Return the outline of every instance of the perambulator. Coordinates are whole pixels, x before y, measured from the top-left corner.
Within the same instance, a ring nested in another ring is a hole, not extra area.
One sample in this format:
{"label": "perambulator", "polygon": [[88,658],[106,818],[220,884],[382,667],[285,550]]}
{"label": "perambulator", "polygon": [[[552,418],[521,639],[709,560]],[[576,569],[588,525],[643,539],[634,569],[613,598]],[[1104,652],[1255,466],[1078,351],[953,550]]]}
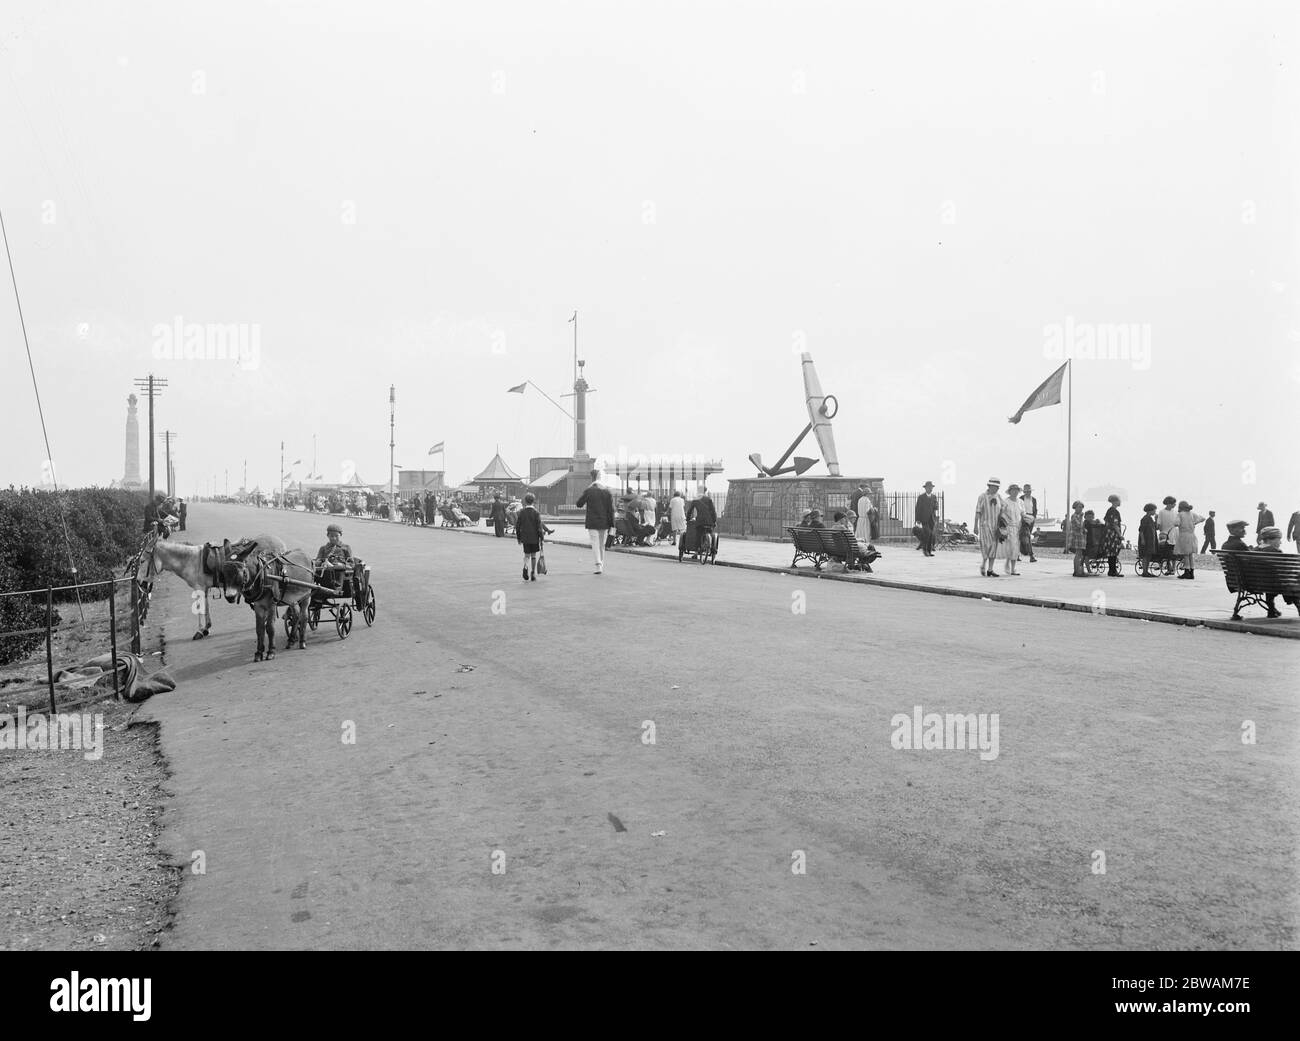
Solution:
{"label": "perambulator", "polygon": [[[1150,557],[1150,565],[1152,574],[1157,575],[1170,576],[1182,574],[1186,567],[1183,557],[1174,553],[1174,544],[1160,539],[1156,545],[1156,552]],[[1134,573],[1141,575],[1143,563],[1139,555],[1134,562]]]}
{"label": "perambulator", "polygon": [[1108,557],[1105,550],[1106,525],[1099,521],[1085,522],[1086,543],[1083,559],[1083,566],[1086,573],[1091,574],[1102,574],[1108,569]]}

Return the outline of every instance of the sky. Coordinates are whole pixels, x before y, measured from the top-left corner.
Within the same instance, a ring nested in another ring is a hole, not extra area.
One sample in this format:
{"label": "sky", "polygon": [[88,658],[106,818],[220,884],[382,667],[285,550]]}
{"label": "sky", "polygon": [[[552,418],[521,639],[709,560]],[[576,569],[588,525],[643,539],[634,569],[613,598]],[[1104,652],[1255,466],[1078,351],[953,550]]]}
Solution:
{"label": "sky", "polygon": [[[149,371],[170,381],[156,405],[158,430],[172,429],[180,494],[203,494],[278,483],[281,441],[295,479],[312,471],[388,484],[390,384],[396,387],[396,464],[439,468],[427,448],[444,440],[450,480],[472,478],[498,450],[513,469],[573,450],[570,421],[538,392],[505,393],[527,379],[570,408],[574,311],[589,384],[589,450],[720,457],[729,477],[753,476],[748,453],[777,458],[806,424],[799,357],[806,350],[841,410],[833,423],[842,470],[908,492],[933,479],[955,518],[970,514],[987,478],[1033,483],[1054,515],[1067,505],[1065,406],[1006,420],[1073,349],[1072,488],[1092,503],[1117,489],[1136,523],[1142,501],[1171,495],[1252,520],[1260,498],[1284,519],[1300,506],[1300,466],[1292,444],[1300,366],[1297,50],[1300,9],[1293,3],[388,3],[10,3],[0,19],[0,200],[51,444],[45,449],[12,286],[0,294],[0,485],[42,485],[50,458],[62,485],[106,484],[122,476],[126,396]],[[216,351],[224,328],[243,334],[244,357],[168,357],[177,325]]]}

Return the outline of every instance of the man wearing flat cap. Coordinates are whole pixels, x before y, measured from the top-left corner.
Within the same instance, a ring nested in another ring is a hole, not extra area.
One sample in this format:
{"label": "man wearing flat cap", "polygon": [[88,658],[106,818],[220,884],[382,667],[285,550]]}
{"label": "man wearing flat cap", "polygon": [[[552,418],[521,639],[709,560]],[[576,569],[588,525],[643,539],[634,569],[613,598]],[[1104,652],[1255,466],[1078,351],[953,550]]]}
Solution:
{"label": "man wearing flat cap", "polygon": [[1243,537],[1248,524],[1245,520],[1230,520],[1226,525],[1229,535],[1222,546],[1224,551],[1247,552],[1252,549],[1245,541]]}
{"label": "man wearing flat cap", "polygon": [[999,532],[1003,503],[1003,499],[999,493],[1000,479],[990,478],[987,483],[987,490],[977,498],[974,533],[978,536],[981,555],[980,575],[990,577],[1000,577],[993,567],[1000,543]]}
{"label": "man wearing flat cap", "polygon": [[933,557],[935,544],[935,527],[938,521],[939,510],[937,496],[933,495],[934,482],[926,481],[923,486],[925,491],[918,496],[915,509],[915,522],[920,528],[920,548],[926,557]]}

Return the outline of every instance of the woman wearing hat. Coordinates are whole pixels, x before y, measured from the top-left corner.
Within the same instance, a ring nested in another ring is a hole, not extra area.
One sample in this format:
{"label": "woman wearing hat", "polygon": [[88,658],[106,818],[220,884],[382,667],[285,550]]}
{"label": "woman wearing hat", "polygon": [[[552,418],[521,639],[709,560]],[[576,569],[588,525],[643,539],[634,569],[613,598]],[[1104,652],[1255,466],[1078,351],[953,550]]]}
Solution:
{"label": "woman wearing hat", "polygon": [[1107,498],[1110,505],[1104,516],[1106,529],[1103,546],[1108,562],[1108,577],[1124,577],[1118,568],[1118,557],[1124,545],[1122,521],[1119,509],[1121,502],[1119,495],[1112,494]]}
{"label": "woman wearing hat", "polygon": [[1194,579],[1194,557],[1198,545],[1195,527],[1203,523],[1204,517],[1193,512],[1192,507],[1185,501],[1179,501],[1178,508],[1177,528],[1178,532],[1173,552],[1184,558],[1186,570],[1177,578],[1184,579]]}
{"label": "woman wearing hat", "polygon": [[1000,546],[999,531],[1003,501],[999,493],[1000,479],[990,478],[985,492],[977,499],[975,518],[975,532],[979,541],[981,555],[980,576],[998,577],[998,573],[994,570],[994,563]]}
{"label": "woman wearing hat", "polygon": [[1019,499],[1020,487],[1014,483],[1008,486],[1007,493],[1001,509],[1001,519],[1005,526],[1002,532],[1003,540],[1000,545],[1000,551],[1006,565],[1006,574],[1017,575],[1016,565],[1020,558],[1020,541],[1019,537],[1023,516],[1023,507]]}

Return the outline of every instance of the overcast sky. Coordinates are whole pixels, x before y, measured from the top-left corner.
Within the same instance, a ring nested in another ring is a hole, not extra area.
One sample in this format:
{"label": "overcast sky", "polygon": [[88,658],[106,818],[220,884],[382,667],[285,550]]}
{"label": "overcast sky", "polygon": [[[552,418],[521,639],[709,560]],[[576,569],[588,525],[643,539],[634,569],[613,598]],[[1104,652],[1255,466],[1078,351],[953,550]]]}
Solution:
{"label": "overcast sky", "polygon": [[[1126,492],[1132,532],[1143,500],[1174,493],[1223,516],[1267,499],[1283,519],[1300,505],[1294,426],[1300,377],[1297,4],[1279,3],[537,3],[9,3],[0,27],[0,195],[60,482],[105,484],[122,476],[125,403],[134,376],[167,375],[157,423],[174,431],[181,494],[240,484],[277,485],[281,438],[303,477],[318,435],[318,468],[328,479],[348,464],[375,485],[388,482],[388,385],[397,384],[397,464],[434,467],[426,449],[443,439],[451,479],[470,478],[499,451],[522,474],[530,456],[570,453],[571,424],[538,393],[505,394],[527,378],[558,398],[571,384],[573,310],[591,385],[589,449],[720,456],[730,476],[750,476],[749,451],[776,458],[806,423],[798,351],[811,352],[825,390],[840,399],[835,429],[843,469],[905,492],[932,478],[964,518],[989,475],[1047,488],[1054,514],[1065,505],[1065,408],[1006,419],[1055,367],[1061,331],[1134,324],[1131,357],[1075,362],[1074,489]],[[12,291],[0,292],[0,483],[40,485],[45,454]],[[259,338],[251,361],[158,359],[160,328],[182,323],[243,326]]]}

